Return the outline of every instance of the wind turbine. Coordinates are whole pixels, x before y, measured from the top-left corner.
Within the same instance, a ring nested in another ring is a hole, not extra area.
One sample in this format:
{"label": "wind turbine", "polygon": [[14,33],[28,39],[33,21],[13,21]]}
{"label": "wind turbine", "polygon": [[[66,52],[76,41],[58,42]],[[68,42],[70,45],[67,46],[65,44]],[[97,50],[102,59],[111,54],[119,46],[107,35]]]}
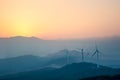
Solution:
{"label": "wind turbine", "polygon": [[[96,47],[95,51],[92,56],[92,57],[96,55],[97,59],[97,63],[98,61],[99,63],[100,57],[101,52],[99,50],[97,44]],[[99,64],[97,64],[97,68],[99,68]]]}
{"label": "wind turbine", "polygon": [[66,54],[66,64],[69,64],[70,63],[70,59],[69,50],[66,49],[64,50]]}
{"label": "wind turbine", "polygon": [[77,50],[81,50],[82,58],[81,57],[83,63],[84,61],[84,49],[79,49]]}

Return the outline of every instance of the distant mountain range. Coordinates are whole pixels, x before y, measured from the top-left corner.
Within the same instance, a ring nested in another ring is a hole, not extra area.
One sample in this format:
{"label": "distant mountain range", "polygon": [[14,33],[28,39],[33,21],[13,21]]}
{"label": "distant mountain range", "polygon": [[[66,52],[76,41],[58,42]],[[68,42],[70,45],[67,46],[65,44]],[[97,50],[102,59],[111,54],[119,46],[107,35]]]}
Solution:
{"label": "distant mountain range", "polygon": [[[1,64],[0,69],[0,75],[12,74],[15,73],[27,71],[39,69],[47,67],[59,68],[67,64],[67,58],[66,60],[67,53],[66,55],[66,50],[62,50],[53,55],[45,56],[47,57],[42,57],[30,55],[26,55],[17,57],[2,59],[0,59],[0,66]],[[75,62],[79,62],[78,61],[80,62],[80,55],[81,56],[79,52],[75,51],[68,51],[73,55],[71,56],[70,57],[70,64]],[[75,54],[72,54],[73,53]]]}
{"label": "distant mountain range", "polygon": [[0,75],[10,74],[15,73],[21,72],[33,69],[37,69],[41,67],[43,62],[43,58],[38,57],[30,55],[26,55],[28,56],[22,56],[13,58],[3,59],[0,60]]}
{"label": "distant mountain range", "polygon": [[[34,37],[26,37],[18,36],[16,37],[4,38],[0,38],[0,79],[11,80],[37,80],[38,77],[38,80],[76,80],[88,77],[98,76],[105,75],[115,75],[120,73],[120,69],[118,69],[110,68],[111,65],[113,67],[117,65],[117,68],[120,68],[120,42],[120,37],[109,38],[101,39],[92,39],[72,40],[44,40]],[[102,53],[100,56],[100,60],[99,64],[105,65],[105,66],[101,66],[98,70],[96,67],[96,64],[92,64],[95,63],[96,63],[96,57],[91,57],[95,49],[95,40],[97,44],[99,49]],[[81,63],[81,54],[77,49],[79,48],[84,48],[85,52],[85,61],[87,62]],[[66,51],[69,51],[69,63],[67,62],[67,58],[68,54],[66,54]],[[110,66],[108,67],[104,67],[106,66]]]}
{"label": "distant mountain range", "polygon": [[120,74],[120,69],[114,69],[109,67],[101,66],[98,68],[97,69],[97,64],[82,62],[84,63],[75,63],[67,65],[61,68],[47,68],[35,70],[31,71],[23,72],[15,74],[13,74],[2,76],[0,78],[2,80],[78,80],[83,78],[96,76],[107,75],[111,76],[114,75]]}
{"label": "distant mountain range", "polygon": [[19,56],[26,55],[30,55],[45,56],[49,54],[53,54],[59,51],[64,49],[68,49],[73,50],[77,48],[84,48],[85,50],[86,51],[92,54],[95,48],[95,41],[101,51],[105,54],[100,56],[102,56],[102,58],[109,59],[109,58],[116,59],[116,60],[119,59],[120,53],[119,55],[120,51],[120,37],[104,38],[100,38],[94,39],[96,38],[87,39],[71,40],[45,40],[34,37],[30,37],[16,36],[17,37],[4,38],[0,38],[0,58],[6,58]]}
{"label": "distant mountain range", "polygon": [[57,54],[50,55],[46,57],[40,57],[31,55],[27,55],[16,57],[4,59],[0,59],[0,66],[1,64],[0,69],[0,75],[14,74],[16,73],[28,71],[40,69],[52,67],[50,68],[60,68],[68,64],[76,63],[82,62],[81,61],[81,56],[79,52],[75,50],[69,51],[70,56],[69,57],[70,61],[69,59],[69,63],[67,61],[67,57],[66,50],[62,50],[56,53]]}

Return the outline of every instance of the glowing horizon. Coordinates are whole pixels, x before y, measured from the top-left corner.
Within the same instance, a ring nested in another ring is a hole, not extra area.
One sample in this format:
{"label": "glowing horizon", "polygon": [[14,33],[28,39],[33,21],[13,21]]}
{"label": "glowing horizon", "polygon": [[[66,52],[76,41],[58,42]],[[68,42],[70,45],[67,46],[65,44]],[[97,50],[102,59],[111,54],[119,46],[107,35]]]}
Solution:
{"label": "glowing horizon", "polygon": [[119,36],[120,36],[120,14],[120,0],[0,0],[0,37],[19,36],[34,36],[45,39],[68,39],[66,38],[74,39],[83,38],[100,37]]}

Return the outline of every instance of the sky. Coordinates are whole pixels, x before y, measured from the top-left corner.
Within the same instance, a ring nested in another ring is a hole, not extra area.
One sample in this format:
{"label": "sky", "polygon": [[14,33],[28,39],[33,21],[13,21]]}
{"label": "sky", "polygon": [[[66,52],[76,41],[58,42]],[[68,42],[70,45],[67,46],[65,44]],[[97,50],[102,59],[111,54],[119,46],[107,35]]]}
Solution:
{"label": "sky", "polygon": [[34,36],[45,39],[73,39],[86,38],[101,37],[120,36],[120,0],[0,0],[0,37],[20,36]]}

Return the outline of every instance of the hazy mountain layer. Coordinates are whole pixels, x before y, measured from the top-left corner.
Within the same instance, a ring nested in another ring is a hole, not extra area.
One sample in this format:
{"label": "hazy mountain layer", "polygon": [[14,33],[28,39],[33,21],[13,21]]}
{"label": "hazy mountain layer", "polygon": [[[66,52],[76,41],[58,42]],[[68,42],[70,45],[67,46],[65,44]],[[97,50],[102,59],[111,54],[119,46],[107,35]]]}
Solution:
{"label": "hazy mountain layer", "polygon": [[19,74],[14,74],[3,76],[0,77],[0,79],[5,80],[78,80],[83,78],[96,76],[107,75],[115,75],[120,74],[120,70],[119,69],[115,69],[108,67],[102,66],[101,65],[98,69],[96,64],[88,63],[72,63],[74,64],[67,65],[63,67],[58,69],[52,68],[48,68],[37,70],[30,71],[26,72],[18,73]]}

